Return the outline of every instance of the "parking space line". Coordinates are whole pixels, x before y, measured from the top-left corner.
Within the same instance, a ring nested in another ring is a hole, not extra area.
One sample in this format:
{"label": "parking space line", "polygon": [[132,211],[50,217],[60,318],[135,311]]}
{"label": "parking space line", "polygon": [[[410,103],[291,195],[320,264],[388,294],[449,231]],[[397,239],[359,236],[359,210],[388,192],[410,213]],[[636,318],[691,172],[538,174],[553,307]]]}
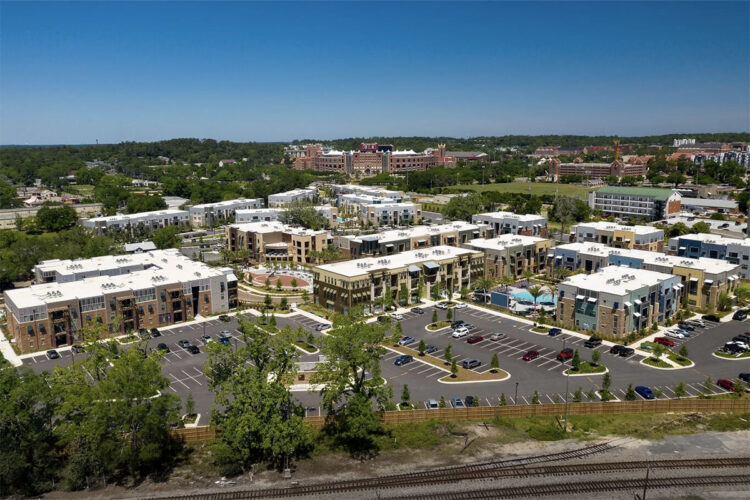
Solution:
{"label": "parking space line", "polygon": [[186,387],[184,388],[190,389],[188,385],[183,382],[182,380],[177,378],[174,374],[170,373],[169,375],[173,378],[175,382],[178,382],[184,386]]}

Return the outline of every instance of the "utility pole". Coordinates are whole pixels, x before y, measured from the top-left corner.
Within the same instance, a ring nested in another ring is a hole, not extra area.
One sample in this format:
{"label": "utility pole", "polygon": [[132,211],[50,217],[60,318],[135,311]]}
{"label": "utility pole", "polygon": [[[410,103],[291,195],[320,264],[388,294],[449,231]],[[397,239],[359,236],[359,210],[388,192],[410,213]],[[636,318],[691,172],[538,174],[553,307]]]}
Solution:
{"label": "utility pole", "polygon": [[519,382],[515,382],[515,390],[514,401],[514,405],[517,405],[517,400],[518,388]]}

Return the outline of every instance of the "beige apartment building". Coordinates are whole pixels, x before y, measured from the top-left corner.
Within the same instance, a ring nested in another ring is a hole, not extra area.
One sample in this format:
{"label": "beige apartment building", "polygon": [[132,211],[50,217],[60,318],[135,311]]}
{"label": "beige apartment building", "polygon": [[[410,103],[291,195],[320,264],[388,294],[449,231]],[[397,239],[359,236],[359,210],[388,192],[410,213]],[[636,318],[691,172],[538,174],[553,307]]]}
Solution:
{"label": "beige apartment building", "polygon": [[323,230],[316,231],[299,227],[292,227],[276,221],[227,225],[225,229],[227,241],[227,248],[232,251],[243,249],[249,250],[251,254],[251,261],[258,263],[287,263],[306,264],[315,263],[316,259],[310,252],[322,252],[333,242],[329,231]]}
{"label": "beige apartment building", "polygon": [[497,278],[504,276],[520,277],[524,271],[530,271],[536,274],[545,272],[547,257],[552,241],[538,237],[510,234],[505,234],[497,237],[488,239],[480,238],[474,239],[463,245],[464,247],[484,252],[485,258],[485,269],[486,277]]}

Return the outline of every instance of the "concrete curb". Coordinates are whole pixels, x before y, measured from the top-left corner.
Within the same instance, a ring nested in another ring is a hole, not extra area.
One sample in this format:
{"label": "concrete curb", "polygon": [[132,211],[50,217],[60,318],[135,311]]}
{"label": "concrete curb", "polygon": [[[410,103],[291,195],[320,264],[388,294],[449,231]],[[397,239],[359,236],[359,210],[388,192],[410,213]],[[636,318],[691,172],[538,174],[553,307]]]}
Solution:
{"label": "concrete curb", "polygon": [[729,361],[750,361],[750,357],[729,358],[724,357],[716,355],[715,352],[710,353],[712,356],[722,360]]}
{"label": "concrete curb", "polygon": [[609,368],[605,367],[605,370],[601,372],[595,373],[588,373],[570,374],[565,373],[573,368],[570,368],[567,370],[563,372],[563,375],[570,377],[574,377],[595,376],[599,376],[609,372]]}

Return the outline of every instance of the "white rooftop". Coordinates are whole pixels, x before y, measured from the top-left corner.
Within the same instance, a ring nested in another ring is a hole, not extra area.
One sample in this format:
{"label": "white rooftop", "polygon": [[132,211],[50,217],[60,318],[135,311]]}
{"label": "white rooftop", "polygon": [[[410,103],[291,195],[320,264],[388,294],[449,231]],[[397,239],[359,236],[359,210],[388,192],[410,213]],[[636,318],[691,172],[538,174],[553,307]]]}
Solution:
{"label": "white rooftop", "polygon": [[525,214],[521,215],[510,212],[505,212],[500,211],[496,212],[490,212],[478,214],[474,214],[473,218],[486,218],[502,220],[505,219],[513,219],[523,221],[537,221],[541,219],[546,221],[546,218],[540,215],[536,214]]}
{"label": "white rooftop", "polygon": [[155,211],[134,213],[132,214],[118,214],[111,216],[104,216],[86,219],[87,221],[106,222],[128,220],[136,220],[142,218],[158,217],[181,216],[188,217],[188,212],[184,210],[174,209],[164,209]]}
{"label": "white rooftop", "polygon": [[257,203],[261,201],[261,199],[247,199],[241,198],[239,199],[235,199],[212,203],[206,203],[192,206],[191,209],[219,208],[220,207],[230,207],[243,204],[248,204]]}
{"label": "white rooftop", "polygon": [[270,195],[269,194],[269,198],[274,197],[280,197],[300,195],[307,194],[311,194],[317,191],[313,188],[298,188],[291,190],[285,192],[277,193]]}
{"label": "white rooftop", "polygon": [[370,257],[322,265],[316,268],[329,272],[349,277],[364,276],[377,269],[397,269],[426,262],[443,260],[460,256],[473,254],[477,251],[451,246],[437,246],[428,248],[408,251],[384,257]]}
{"label": "white rooftop", "polygon": [[505,234],[494,238],[489,239],[481,238],[472,239],[468,244],[475,248],[481,249],[500,250],[511,247],[520,245],[525,246],[530,245],[534,245],[539,242],[548,241],[543,238],[523,235]]}
{"label": "white rooftop", "polygon": [[561,285],[572,286],[581,289],[621,296],[640,289],[656,285],[665,280],[673,278],[673,275],[653,271],[615,266],[607,266],[592,274],[579,274],[568,277]]}
{"label": "white rooftop", "polygon": [[329,233],[325,230],[313,230],[301,227],[291,226],[278,221],[261,221],[257,222],[250,222],[233,224],[229,226],[243,232],[264,233],[273,233],[278,232],[299,235],[307,235],[312,236]]}
{"label": "white rooftop", "polygon": [[462,221],[454,221],[456,222],[438,225],[420,225],[405,229],[398,229],[383,231],[378,233],[367,235],[360,235],[351,240],[355,242],[361,242],[363,238],[371,239],[376,238],[381,242],[397,241],[419,237],[428,237],[434,235],[459,231],[476,230],[480,229],[477,225]]}
{"label": "white rooftop", "polygon": [[603,231],[625,231],[632,232],[636,234],[650,234],[661,231],[660,229],[650,226],[642,225],[629,226],[605,221],[600,221],[596,222],[590,222],[580,223],[576,225],[577,230],[584,229],[589,229]]}
{"label": "white rooftop", "polygon": [[56,272],[62,275],[79,273],[104,272],[125,268],[131,268],[135,266],[146,268],[153,266],[163,267],[171,262],[194,262],[176,249],[166,249],[164,250],[155,250],[141,253],[124,255],[108,255],[85,259],[78,259],[74,260],[68,259],[54,259],[42,261],[35,266],[34,270],[44,272]]}
{"label": "white rooftop", "polygon": [[687,234],[680,236],[676,236],[670,239],[670,242],[677,241],[681,239],[685,239],[701,241],[707,243],[719,245],[750,245],[750,238],[741,237],[737,238],[707,233],[699,233],[697,234]]}

